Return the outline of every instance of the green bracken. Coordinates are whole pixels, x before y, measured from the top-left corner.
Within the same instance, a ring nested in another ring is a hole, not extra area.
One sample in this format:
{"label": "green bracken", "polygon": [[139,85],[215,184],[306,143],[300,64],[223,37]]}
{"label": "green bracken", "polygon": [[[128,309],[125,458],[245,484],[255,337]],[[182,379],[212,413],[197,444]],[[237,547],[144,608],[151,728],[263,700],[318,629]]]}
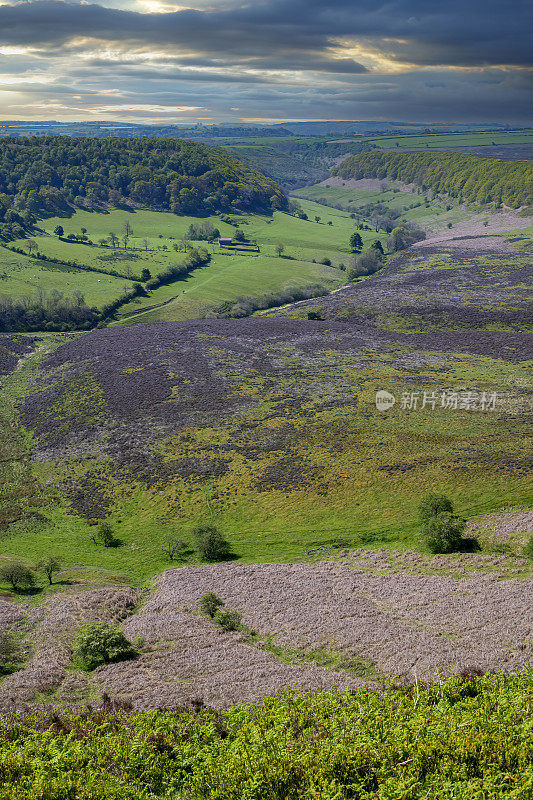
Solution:
{"label": "green bracken", "polygon": [[533,674],[531,670],[518,675],[455,676],[434,685],[401,685],[380,693],[365,689],[342,693],[331,692],[312,696],[291,694],[264,702],[256,707],[235,707],[222,712],[200,707],[185,711],[124,714],[87,713],[3,722],[3,737],[0,749],[0,790],[3,800],[96,800],[147,800],[158,797],[179,800],[369,800],[530,800],[533,793],[533,751],[532,740]]}

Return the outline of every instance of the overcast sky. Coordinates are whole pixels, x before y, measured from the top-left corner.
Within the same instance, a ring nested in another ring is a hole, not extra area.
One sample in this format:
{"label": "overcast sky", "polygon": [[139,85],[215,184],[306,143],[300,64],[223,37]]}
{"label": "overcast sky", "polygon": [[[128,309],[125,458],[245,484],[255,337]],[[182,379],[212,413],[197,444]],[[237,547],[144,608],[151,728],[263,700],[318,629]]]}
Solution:
{"label": "overcast sky", "polygon": [[332,0],[182,0],[106,0],[100,3],[42,0],[15,2],[0,0],[0,119],[110,120],[166,122],[275,121],[302,119],[349,119],[531,123],[532,3],[528,0]]}

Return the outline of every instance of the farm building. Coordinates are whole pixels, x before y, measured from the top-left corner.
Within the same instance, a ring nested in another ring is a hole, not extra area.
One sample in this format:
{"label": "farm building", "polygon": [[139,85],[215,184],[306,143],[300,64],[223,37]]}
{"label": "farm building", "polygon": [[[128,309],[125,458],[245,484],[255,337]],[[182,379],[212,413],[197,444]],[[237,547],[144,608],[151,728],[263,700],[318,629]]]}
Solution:
{"label": "farm building", "polygon": [[255,254],[261,252],[257,244],[257,243],[246,240],[235,240],[231,238],[221,238],[218,239],[218,244],[219,248],[224,248],[225,252],[240,253],[246,253]]}

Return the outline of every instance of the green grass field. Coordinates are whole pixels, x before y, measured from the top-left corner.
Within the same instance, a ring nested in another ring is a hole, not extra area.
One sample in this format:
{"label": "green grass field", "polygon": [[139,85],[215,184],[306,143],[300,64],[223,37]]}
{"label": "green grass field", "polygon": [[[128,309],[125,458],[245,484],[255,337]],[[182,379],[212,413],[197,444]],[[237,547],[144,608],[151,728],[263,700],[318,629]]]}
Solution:
{"label": "green grass field", "polygon": [[[321,206],[311,201],[302,200],[301,205],[310,218],[307,222],[284,212],[275,212],[273,216],[247,215],[235,218],[248,238],[258,243],[261,252],[258,257],[234,254],[226,255],[214,248],[210,265],[191,274],[187,279],[154,289],[148,297],[139,298],[119,309],[119,320],[146,321],[186,319],[202,316],[223,302],[242,296],[259,296],[266,292],[319,284],[333,288],[342,282],[344,273],[335,268],[342,263],[347,264],[351,256],[348,242],[355,225],[347,212]],[[18,296],[30,293],[37,288],[48,290],[56,288],[67,293],[77,290],[83,291],[89,303],[99,305],[119,295],[145,267],[155,276],[183,259],[183,253],[173,249],[192,223],[202,221],[194,217],[182,217],[163,212],[114,210],[106,214],[78,211],[69,219],[51,217],[40,224],[47,233],[33,237],[42,253],[49,257],[72,261],[99,269],[114,269],[131,278],[108,278],[103,275],[47,265],[24,256],[0,250],[0,258],[4,263],[6,293]],[[133,227],[130,245],[143,247],[146,238],[149,251],[126,251],[117,249],[117,259],[111,259],[113,252],[110,248],[63,242],[52,233],[57,224],[62,225],[66,235],[86,229],[90,239],[95,242],[107,237],[111,231],[120,235],[127,220]],[[219,217],[209,218],[223,235],[233,236],[235,227],[221,221]],[[28,264],[27,282],[16,283],[14,264]],[[376,232],[362,232],[363,240],[367,247],[376,237]],[[279,241],[286,248],[281,258],[276,255],[275,248]],[[332,267],[316,263],[326,258],[330,259]],[[27,240],[21,239],[13,244],[24,248]]]}
{"label": "green grass field", "polygon": [[43,262],[21,254],[11,252],[5,248],[0,247],[0,295],[9,296],[14,298],[32,296],[39,291],[49,292],[54,290],[68,294],[78,291],[82,291],[89,306],[101,306],[120,295],[125,287],[132,287],[132,282],[124,278],[117,278],[61,265]]}
{"label": "green grass field", "polygon": [[460,206],[452,199],[445,201],[429,201],[427,207],[424,195],[412,194],[408,192],[390,190],[382,192],[378,190],[363,189],[346,186],[329,186],[321,184],[304,187],[292,193],[296,198],[306,198],[312,201],[323,200],[332,205],[340,205],[344,209],[352,211],[359,209],[368,204],[380,203],[389,208],[401,213],[402,217],[417,222],[423,227],[445,227],[449,222],[454,223],[466,220],[472,216],[472,212]]}
{"label": "green grass field", "polygon": [[316,283],[333,288],[339,284],[343,274],[339,270],[321,265],[271,256],[262,256],[258,258],[242,256],[226,256],[216,254],[209,265],[192,273],[185,279],[152,291],[149,297],[140,297],[120,308],[117,313],[117,322],[149,322],[199,318],[204,316],[225,301],[235,299],[241,296],[260,296],[269,291],[276,291],[290,287],[305,287]]}
{"label": "green grass field", "polygon": [[400,149],[433,147],[446,148],[452,150],[456,148],[473,147],[493,144],[500,145],[533,144],[533,130],[517,130],[519,131],[476,133],[417,134],[364,136],[344,137],[328,141],[365,141],[381,149],[393,149],[398,145]]}

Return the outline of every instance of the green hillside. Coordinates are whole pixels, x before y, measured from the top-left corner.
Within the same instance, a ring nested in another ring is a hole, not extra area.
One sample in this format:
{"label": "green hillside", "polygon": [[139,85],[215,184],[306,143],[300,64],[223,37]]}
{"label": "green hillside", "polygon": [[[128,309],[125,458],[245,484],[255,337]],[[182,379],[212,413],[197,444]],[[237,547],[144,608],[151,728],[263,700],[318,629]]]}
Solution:
{"label": "green hillside", "polygon": [[502,203],[514,208],[533,204],[533,167],[521,162],[506,162],[495,159],[485,159],[462,153],[421,153],[409,154],[374,152],[349,157],[331,173],[346,179],[375,178],[389,178],[407,183],[415,183],[423,188],[445,193],[479,205],[493,204],[499,208]]}
{"label": "green hillside", "polygon": [[0,139],[0,234],[5,238],[13,238],[21,226],[27,226],[34,214],[67,212],[74,206],[90,209],[98,209],[105,205],[138,204],[182,214],[206,215],[219,210],[231,211],[237,208],[266,211],[286,206],[286,198],[275,182],[220,149],[211,146],[173,139],[113,137],[109,139],[51,136],[47,137],[5,137]]}
{"label": "green hillside", "polygon": [[[250,241],[258,242],[259,255],[227,254],[208,245],[211,262],[186,277],[137,296],[118,310],[117,318],[137,321],[136,312],[142,311],[139,321],[151,321],[196,318],[214,311],[224,302],[234,301],[241,296],[261,296],[268,292],[281,292],[288,288],[320,285],[328,289],[338,287],[346,278],[346,273],[338,269],[340,264],[348,265],[351,258],[349,239],[354,230],[354,221],[348,213],[303,200],[299,203],[308,220],[280,211],[269,214],[212,215],[201,219],[200,223],[210,225],[224,236],[233,237],[239,228]],[[70,294],[81,290],[87,303],[102,308],[106,303],[122,296],[125,286],[130,289],[146,269],[154,278],[185,259],[183,240],[191,226],[199,223],[196,217],[141,209],[135,210],[114,209],[101,213],[78,210],[68,218],[58,216],[46,218],[39,223],[41,231],[31,237],[18,239],[8,245],[28,252],[28,243],[35,243],[33,251],[51,260],[47,263],[3,248],[0,252],[0,265],[5,264],[3,277],[0,281],[0,295],[23,297],[38,291],[49,292],[54,289]],[[360,232],[366,249],[378,234],[370,230]],[[92,245],[73,240],[67,241],[69,235],[80,235],[83,229]],[[127,223],[131,229],[127,250],[122,245],[122,233]],[[120,240],[114,249],[109,245],[111,232]],[[206,246],[206,241],[190,240],[188,246]],[[59,224],[65,231],[61,239],[53,232]],[[54,264],[53,259],[70,262],[71,266]],[[284,249],[281,258],[275,251],[280,242]],[[77,269],[74,265],[99,271],[95,272]]]}

